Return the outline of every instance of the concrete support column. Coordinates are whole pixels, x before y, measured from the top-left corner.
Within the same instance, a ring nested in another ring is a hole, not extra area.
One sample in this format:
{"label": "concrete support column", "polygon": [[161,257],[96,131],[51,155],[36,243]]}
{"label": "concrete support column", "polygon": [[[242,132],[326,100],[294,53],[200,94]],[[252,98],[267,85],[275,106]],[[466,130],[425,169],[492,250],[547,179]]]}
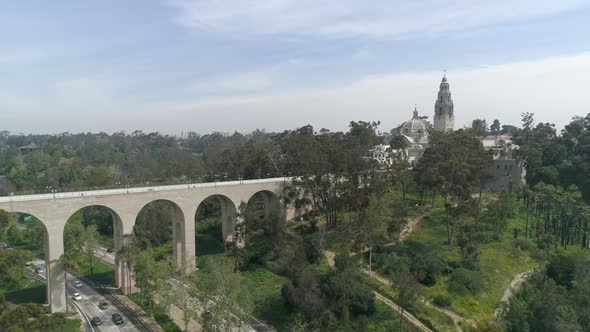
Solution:
{"label": "concrete support column", "polygon": [[117,232],[115,230],[115,272],[116,286],[120,289],[123,294],[128,294],[136,292],[137,290],[135,283],[134,276],[131,266],[133,263],[129,258],[125,257],[127,255],[122,250],[124,246],[130,245],[132,242],[132,235],[129,234],[117,236]]}
{"label": "concrete support column", "polygon": [[133,228],[135,224],[136,217],[136,213],[130,213],[118,214],[111,210],[111,214],[113,218],[114,247],[115,263],[115,278],[116,286],[120,289],[123,294],[128,294],[137,292],[137,288],[135,284],[134,276],[132,267],[134,263],[133,258],[129,253],[133,239]]}
{"label": "concrete support column", "polygon": [[184,222],[184,216],[180,208],[175,206],[172,212],[172,221],[171,219],[172,227],[172,238],[173,256],[177,269],[181,270],[183,266],[184,257],[183,256],[183,244]]}
{"label": "concrete support column", "polygon": [[64,252],[63,235],[63,222],[59,222],[54,224],[48,223],[54,227],[52,227],[46,230],[45,236],[46,252],[45,250],[46,272],[47,281],[46,290],[46,298],[49,305],[49,309],[51,313],[62,312],[66,312],[66,289],[65,284],[66,280],[63,265],[60,260]]}
{"label": "concrete support column", "polygon": [[229,243],[234,242],[236,234],[235,235],[236,227],[236,211],[239,205],[237,205],[233,202],[227,199],[220,199],[221,208],[222,232],[222,238],[224,243]]}
{"label": "concrete support column", "polygon": [[190,273],[194,271],[196,267],[195,254],[196,249],[195,244],[195,213],[197,212],[192,209],[183,208],[183,213],[184,217],[182,220],[178,220],[177,237],[176,247],[177,253],[180,253],[181,260],[177,260],[178,267],[185,273]]}
{"label": "concrete support column", "polygon": [[[244,217],[234,213],[231,217],[232,224],[233,240],[238,247],[243,248],[245,244],[245,234],[246,230]],[[238,210],[241,204],[247,204],[242,201],[238,202],[233,202],[233,204]]]}

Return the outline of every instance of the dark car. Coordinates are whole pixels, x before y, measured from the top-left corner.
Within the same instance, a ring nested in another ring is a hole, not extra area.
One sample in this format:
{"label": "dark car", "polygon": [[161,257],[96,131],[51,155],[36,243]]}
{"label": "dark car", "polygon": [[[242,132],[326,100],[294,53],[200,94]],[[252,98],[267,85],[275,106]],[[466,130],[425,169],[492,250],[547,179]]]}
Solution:
{"label": "dark car", "polygon": [[112,314],[112,320],[116,325],[120,325],[124,323],[123,317],[118,313],[114,313],[116,314]]}
{"label": "dark car", "polygon": [[97,326],[102,325],[102,322],[100,318],[96,316],[91,319],[91,323],[93,326]]}
{"label": "dark car", "polygon": [[99,303],[99,307],[101,310],[105,310],[109,308],[109,303],[107,302],[101,302]]}
{"label": "dark car", "polygon": [[107,248],[106,252],[109,253],[113,253],[114,249],[113,251],[113,248]]}

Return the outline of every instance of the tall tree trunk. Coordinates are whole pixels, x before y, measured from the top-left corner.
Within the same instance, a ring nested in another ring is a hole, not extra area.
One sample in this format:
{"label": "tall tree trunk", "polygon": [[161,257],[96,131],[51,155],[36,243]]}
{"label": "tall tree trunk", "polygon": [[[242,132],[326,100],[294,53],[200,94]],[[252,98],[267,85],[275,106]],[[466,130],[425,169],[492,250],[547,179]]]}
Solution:
{"label": "tall tree trunk", "polygon": [[369,248],[369,277],[371,277],[372,269],[372,245],[370,245]]}
{"label": "tall tree trunk", "polygon": [[401,308],[400,319],[399,326],[399,330],[400,332],[403,331],[402,327],[403,321],[404,309],[405,308],[400,306]]}

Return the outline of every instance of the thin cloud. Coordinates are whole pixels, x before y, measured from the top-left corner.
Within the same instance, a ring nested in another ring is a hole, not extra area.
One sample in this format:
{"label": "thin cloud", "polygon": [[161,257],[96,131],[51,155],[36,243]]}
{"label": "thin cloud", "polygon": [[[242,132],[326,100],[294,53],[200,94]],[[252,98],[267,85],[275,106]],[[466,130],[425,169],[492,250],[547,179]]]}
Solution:
{"label": "thin cloud", "polygon": [[[345,129],[349,121],[358,119],[383,121],[382,130],[388,130],[410,117],[414,104],[418,104],[421,115],[432,117],[434,104],[441,76],[441,72],[406,72],[364,77],[350,84],[337,85],[316,89],[290,91],[277,94],[263,94],[166,103],[151,107],[151,114],[155,119],[160,112],[174,113],[183,118],[198,118],[207,114],[207,128],[250,131],[258,127],[273,130],[287,129],[310,123],[318,127]],[[530,111],[536,113],[536,121],[556,123],[560,127],[567,123],[573,115],[584,115],[589,112],[585,105],[590,105],[590,97],[585,88],[590,85],[590,53],[582,53],[573,56],[551,57],[537,60],[482,67],[450,70],[448,75],[455,104],[456,128],[462,127],[475,118],[500,119],[503,124],[520,124],[520,113]]]}
{"label": "thin cloud", "polygon": [[406,38],[418,35],[434,35],[451,31],[460,31],[468,29],[532,19],[578,8],[589,4],[587,0],[524,0],[518,1],[508,0],[486,1],[444,1],[428,0],[424,1],[380,0],[371,1],[347,0],[332,1],[324,0],[272,0],[268,1],[250,0],[179,0],[171,3],[179,10],[177,22],[184,26],[232,36],[245,38],[263,35],[280,35],[309,36],[333,39],[362,37],[384,39]]}
{"label": "thin cloud", "polygon": [[211,79],[202,81],[194,85],[191,90],[196,92],[205,93],[224,93],[247,92],[255,92],[269,89],[273,86],[273,82],[271,70],[263,71],[243,72]]}

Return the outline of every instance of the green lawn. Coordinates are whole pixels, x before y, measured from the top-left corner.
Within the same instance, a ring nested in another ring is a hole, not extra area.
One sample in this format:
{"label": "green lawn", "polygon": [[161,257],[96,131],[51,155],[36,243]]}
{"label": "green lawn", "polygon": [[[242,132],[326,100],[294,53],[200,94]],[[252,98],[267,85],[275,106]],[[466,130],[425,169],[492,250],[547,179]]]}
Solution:
{"label": "green lawn", "polygon": [[46,297],[46,288],[44,283],[34,280],[24,279],[23,284],[20,288],[8,290],[0,289],[4,294],[7,300],[15,304],[30,303],[44,304]]}
{"label": "green lawn", "polygon": [[96,259],[94,263],[94,273],[91,273],[90,267],[90,263],[86,256],[82,259],[81,274],[87,278],[101,285],[106,286],[111,286],[115,285],[115,274],[113,268]]}
{"label": "green lawn", "polygon": [[[59,330],[59,332],[78,332],[80,331],[81,321],[78,319],[67,319],[66,322],[65,327],[64,325],[63,329]],[[54,332],[58,332],[57,330]]]}
{"label": "green lawn", "polygon": [[254,310],[253,314],[256,318],[267,322],[275,327],[279,331],[285,331],[291,322],[295,317],[288,309],[285,305],[284,300],[281,294],[281,290],[282,286],[287,279],[278,275],[263,267],[255,266],[242,272],[244,282],[252,291],[252,295],[254,303]]}
{"label": "green lawn", "polygon": [[113,235],[109,235],[99,234],[98,241],[99,244],[106,247],[110,248],[114,248],[114,240]]}

